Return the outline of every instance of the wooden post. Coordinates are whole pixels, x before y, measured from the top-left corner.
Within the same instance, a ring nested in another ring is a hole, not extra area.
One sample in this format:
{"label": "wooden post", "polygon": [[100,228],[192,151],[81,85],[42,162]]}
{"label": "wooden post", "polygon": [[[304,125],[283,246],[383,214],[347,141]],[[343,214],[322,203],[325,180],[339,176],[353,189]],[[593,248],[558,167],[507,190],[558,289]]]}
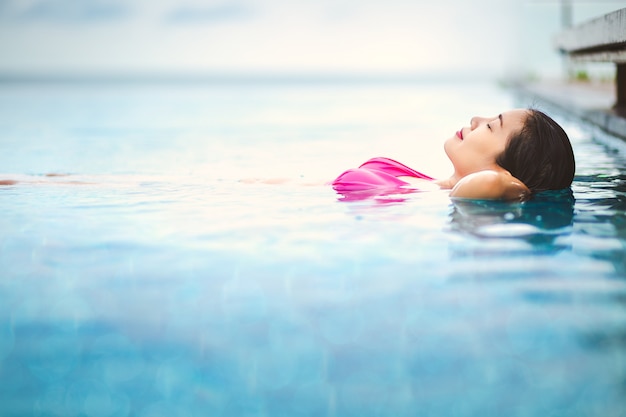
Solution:
{"label": "wooden post", "polygon": [[617,100],[614,108],[618,110],[626,110],[626,63],[618,63],[616,70],[616,78],[615,82],[616,86],[616,94]]}
{"label": "wooden post", "polygon": [[561,25],[562,29],[566,29],[571,27],[573,22],[572,15],[572,5],[571,0],[561,0]]}
{"label": "wooden post", "polygon": [[[571,29],[573,20],[572,17],[572,5],[571,0],[561,0],[561,26],[562,30]],[[565,76],[566,81],[571,81],[575,76],[574,66],[572,61],[569,56],[565,55],[561,58],[562,62],[562,66]]]}

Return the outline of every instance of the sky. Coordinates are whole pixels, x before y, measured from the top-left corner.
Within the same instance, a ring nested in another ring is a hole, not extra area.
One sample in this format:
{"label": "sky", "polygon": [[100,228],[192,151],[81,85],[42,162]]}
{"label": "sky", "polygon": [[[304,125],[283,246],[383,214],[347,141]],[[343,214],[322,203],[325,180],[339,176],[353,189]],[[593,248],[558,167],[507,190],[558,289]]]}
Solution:
{"label": "sky", "polygon": [[[499,76],[507,74],[543,73],[550,74],[560,71],[560,58],[551,45],[551,36],[560,29],[559,0],[186,0],[0,0],[0,74],[204,73],[219,74],[431,74],[451,75],[460,74]],[[578,20],[626,6],[626,0],[574,1],[574,19]]]}

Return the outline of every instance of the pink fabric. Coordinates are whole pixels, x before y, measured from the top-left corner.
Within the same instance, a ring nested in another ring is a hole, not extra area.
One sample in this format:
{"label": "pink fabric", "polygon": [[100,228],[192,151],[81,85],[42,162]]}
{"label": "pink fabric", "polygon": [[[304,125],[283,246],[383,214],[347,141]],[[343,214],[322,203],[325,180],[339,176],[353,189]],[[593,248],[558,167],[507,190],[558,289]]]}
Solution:
{"label": "pink fabric", "polygon": [[379,189],[389,189],[400,188],[410,184],[398,178],[400,176],[407,176],[432,181],[434,178],[421,173],[394,160],[382,157],[377,157],[367,161],[358,168],[348,170],[343,173],[332,182],[333,188],[340,193],[344,192],[361,191]]}

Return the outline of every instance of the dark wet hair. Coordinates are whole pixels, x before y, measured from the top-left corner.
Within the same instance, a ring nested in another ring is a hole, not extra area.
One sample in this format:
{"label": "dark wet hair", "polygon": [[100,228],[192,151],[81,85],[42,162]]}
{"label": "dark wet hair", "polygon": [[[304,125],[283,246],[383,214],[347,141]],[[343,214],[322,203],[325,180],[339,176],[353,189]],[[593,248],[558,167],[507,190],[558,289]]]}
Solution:
{"label": "dark wet hair", "polygon": [[575,169],[575,159],[569,138],[563,128],[551,118],[539,110],[529,109],[522,129],[509,137],[508,143],[503,153],[497,157],[496,162],[527,186],[533,194],[542,191],[569,188],[573,180]]}

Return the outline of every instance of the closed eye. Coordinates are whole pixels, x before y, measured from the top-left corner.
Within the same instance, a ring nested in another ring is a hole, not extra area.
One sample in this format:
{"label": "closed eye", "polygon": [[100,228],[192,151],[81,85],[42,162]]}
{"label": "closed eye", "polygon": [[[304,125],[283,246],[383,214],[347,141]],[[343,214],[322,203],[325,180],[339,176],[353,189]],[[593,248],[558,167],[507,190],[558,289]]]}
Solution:
{"label": "closed eye", "polygon": [[492,131],[492,129],[489,123],[487,123],[487,126],[490,131]]}

